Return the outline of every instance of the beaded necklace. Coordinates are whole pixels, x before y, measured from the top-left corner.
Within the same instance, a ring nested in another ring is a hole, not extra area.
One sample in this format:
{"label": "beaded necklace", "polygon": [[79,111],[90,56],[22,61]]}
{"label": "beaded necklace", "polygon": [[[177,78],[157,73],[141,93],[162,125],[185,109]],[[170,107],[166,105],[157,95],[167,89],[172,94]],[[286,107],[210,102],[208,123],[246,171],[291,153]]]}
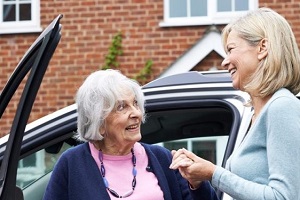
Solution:
{"label": "beaded necklace", "polygon": [[101,149],[100,148],[98,156],[101,163],[101,165],[100,172],[103,178],[104,183],[106,188],[114,197],[119,198],[124,198],[128,197],[133,194],[134,190],[136,186],[136,176],[137,172],[136,167],[136,156],[135,156],[133,148],[131,149],[132,157],[133,168],[132,172],[133,176],[132,185],[132,190],[127,192],[123,195],[122,196],[120,195],[115,191],[109,187],[109,184],[105,176],[105,168],[103,162],[103,154]]}

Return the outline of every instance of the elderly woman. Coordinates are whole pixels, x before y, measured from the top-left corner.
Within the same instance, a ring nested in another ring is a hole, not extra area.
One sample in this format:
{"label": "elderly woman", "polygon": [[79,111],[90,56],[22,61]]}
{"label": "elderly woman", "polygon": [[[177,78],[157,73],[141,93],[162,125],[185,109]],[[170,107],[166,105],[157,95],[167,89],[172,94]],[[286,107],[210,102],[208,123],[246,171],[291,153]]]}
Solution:
{"label": "elderly woman", "polygon": [[78,109],[78,132],[84,143],[66,151],[60,158],[55,167],[45,193],[44,200],[54,200],[58,199],[63,200],[99,200],[123,198],[142,200],[184,200],[193,199],[192,196],[196,197],[203,200],[207,199],[212,200],[217,198],[213,190],[208,182],[204,182],[198,190],[190,190],[188,183],[180,174],[176,169],[175,171],[168,169],[172,159],[171,151],[156,145],[149,145],[137,142],[141,139],[140,125],[144,120],[144,97],[139,84],[123,75],[118,71],[114,70],[105,70],[92,73],[84,82],[78,91],[76,98]]}
{"label": "elderly woman", "polygon": [[[300,56],[295,37],[290,26],[284,17],[269,8],[261,8],[251,12],[227,25],[223,30],[223,37],[224,47],[227,55],[222,64],[224,68],[230,72],[234,88],[247,92],[251,98],[249,105],[253,107],[253,117],[243,141],[238,146],[226,163],[226,169],[207,161],[184,149],[174,152],[173,162],[170,168],[179,170],[195,189],[205,180],[211,180],[213,185],[235,199],[242,200],[256,200],[260,199],[277,200],[300,200],[300,147],[300,102],[295,96],[300,90]],[[188,164],[187,160],[194,160]]]}

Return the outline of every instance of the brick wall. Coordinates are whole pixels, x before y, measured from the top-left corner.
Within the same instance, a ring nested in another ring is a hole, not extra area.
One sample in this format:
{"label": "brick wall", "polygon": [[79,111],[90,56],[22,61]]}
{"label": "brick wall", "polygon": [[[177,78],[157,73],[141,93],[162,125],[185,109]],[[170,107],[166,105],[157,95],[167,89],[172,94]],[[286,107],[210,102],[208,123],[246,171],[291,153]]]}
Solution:
{"label": "brick wall", "polygon": [[[129,77],[134,77],[144,66],[148,59],[153,59],[152,74],[147,81],[153,80],[200,38],[208,27],[205,26],[161,28],[157,25],[163,18],[163,0],[87,0],[83,1],[73,0],[41,0],[41,22],[44,29],[59,13],[65,15],[61,21],[62,27],[62,38],[51,61],[35,103],[29,122],[73,103],[76,90],[88,74],[99,69],[104,63],[104,59],[114,35],[120,30],[123,35],[122,45],[124,54],[118,60],[120,64],[120,70]],[[12,71],[28,48],[39,34],[9,34],[0,36],[0,89],[2,89]],[[274,9],[285,16],[291,24],[297,38],[298,43],[300,43],[300,0],[289,1],[281,0],[265,0],[260,2],[260,6],[266,6]],[[222,58],[213,51],[207,58],[199,63],[193,70],[203,70],[208,69],[212,66],[220,67]],[[9,108],[2,118],[0,123],[1,129],[0,136],[5,135],[9,129],[13,113],[17,106],[15,101],[10,103]],[[18,99],[21,94],[14,95],[14,100]]]}

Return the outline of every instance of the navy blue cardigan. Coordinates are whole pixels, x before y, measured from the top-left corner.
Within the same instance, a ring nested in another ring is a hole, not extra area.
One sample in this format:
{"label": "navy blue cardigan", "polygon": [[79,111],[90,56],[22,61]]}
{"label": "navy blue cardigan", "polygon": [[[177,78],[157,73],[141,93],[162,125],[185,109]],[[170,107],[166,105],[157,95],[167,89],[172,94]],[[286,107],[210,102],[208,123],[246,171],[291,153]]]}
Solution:
{"label": "navy blue cardigan", "polygon": [[[99,169],[90,152],[88,143],[84,143],[68,150],[62,154],[55,167],[49,182],[43,200],[49,200],[109,200],[110,198],[102,179]],[[162,147],[155,145],[150,145],[142,143],[143,147],[144,147],[149,159],[148,170],[152,172],[156,175],[159,184],[164,195],[164,200],[190,200],[194,199],[205,200],[217,200],[217,198],[214,190],[211,186],[209,182],[203,182],[199,189],[191,191],[186,180],[181,176],[178,170],[170,170],[169,168],[172,158],[170,151]]]}

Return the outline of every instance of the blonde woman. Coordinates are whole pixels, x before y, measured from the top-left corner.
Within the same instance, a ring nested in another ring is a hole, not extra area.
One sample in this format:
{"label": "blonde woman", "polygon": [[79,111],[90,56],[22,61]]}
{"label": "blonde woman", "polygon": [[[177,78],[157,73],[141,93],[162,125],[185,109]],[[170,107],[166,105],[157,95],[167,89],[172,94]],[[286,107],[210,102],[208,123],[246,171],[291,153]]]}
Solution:
{"label": "blonde woman", "polygon": [[179,169],[181,173],[189,182],[192,188],[198,188],[206,180],[211,180],[212,185],[236,199],[241,200],[300,200],[300,147],[300,102],[295,96],[300,90],[300,63],[299,52],[295,38],[290,26],[284,18],[273,10],[266,8],[260,8],[227,25],[222,32],[225,51],[228,53],[221,65],[230,72],[234,88],[247,92],[251,97],[249,105],[253,107],[253,117],[247,133],[244,139],[228,160],[225,169],[201,158],[183,148],[173,152],[173,160],[170,169]]}

